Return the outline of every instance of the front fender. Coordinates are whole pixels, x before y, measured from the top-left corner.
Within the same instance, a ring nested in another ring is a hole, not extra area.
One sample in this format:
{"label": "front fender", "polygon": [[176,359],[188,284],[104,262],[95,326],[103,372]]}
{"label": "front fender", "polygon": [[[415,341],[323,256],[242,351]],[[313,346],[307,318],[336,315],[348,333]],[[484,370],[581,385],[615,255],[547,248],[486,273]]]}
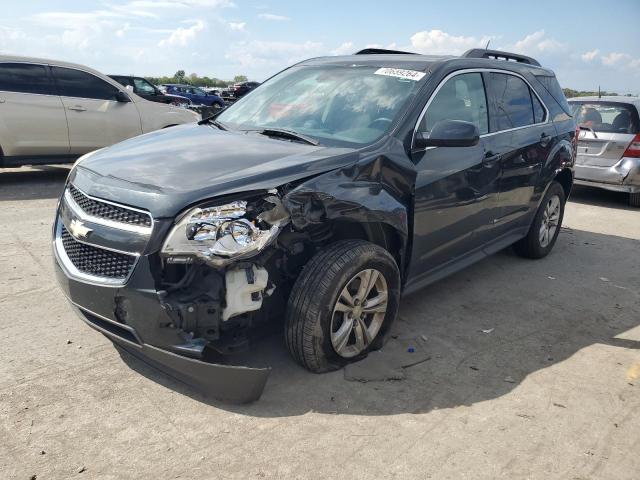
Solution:
{"label": "front fender", "polygon": [[355,222],[360,224],[374,223],[387,225],[399,234],[405,245],[410,233],[409,217],[411,213],[409,209],[412,187],[415,182],[415,169],[410,162],[395,161],[385,156],[379,156],[366,160],[362,160],[355,164],[320,175],[304,182],[283,196],[283,203],[290,215],[293,226],[298,229],[328,221],[340,221]]}

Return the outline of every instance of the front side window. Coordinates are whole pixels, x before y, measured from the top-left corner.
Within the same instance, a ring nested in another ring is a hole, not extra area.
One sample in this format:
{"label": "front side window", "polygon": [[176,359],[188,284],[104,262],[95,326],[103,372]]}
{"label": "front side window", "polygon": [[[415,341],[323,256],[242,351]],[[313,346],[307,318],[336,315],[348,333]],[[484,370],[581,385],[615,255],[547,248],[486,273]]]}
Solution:
{"label": "front side window", "polygon": [[520,78],[513,75],[492,72],[489,75],[490,88],[492,92],[495,103],[496,115],[495,122],[492,122],[492,131],[497,131],[526,126],[536,123],[534,117],[534,110],[532,100],[532,94],[526,82]]}
{"label": "front side window", "polygon": [[49,75],[45,66],[41,65],[21,63],[2,63],[0,66],[0,91],[38,94],[57,95],[54,89]]}
{"label": "front side window", "polygon": [[117,100],[117,94],[119,90],[114,86],[91,74],[75,69],[60,67],[52,67],[54,76],[58,85],[59,91],[61,96],[91,99],[110,100]]}
{"label": "front side window", "polygon": [[134,78],[134,84],[136,91],[145,94],[153,94],[155,93],[155,89],[147,80],[140,78]]}
{"label": "front side window", "polygon": [[273,128],[285,129],[309,136],[330,144],[361,145],[372,143],[389,130],[409,100],[422,85],[424,73],[405,70],[353,65],[341,66],[299,66],[288,69],[263,84],[250,95],[241,99],[222,113],[217,119],[231,128],[242,130],[259,130]]}
{"label": "front side window", "polygon": [[488,117],[486,96],[481,73],[468,73],[454,76],[443,84],[431,101],[419,127],[420,131],[427,132],[431,131],[435,124],[444,120],[460,120],[472,123],[477,126],[480,134],[488,133]]}

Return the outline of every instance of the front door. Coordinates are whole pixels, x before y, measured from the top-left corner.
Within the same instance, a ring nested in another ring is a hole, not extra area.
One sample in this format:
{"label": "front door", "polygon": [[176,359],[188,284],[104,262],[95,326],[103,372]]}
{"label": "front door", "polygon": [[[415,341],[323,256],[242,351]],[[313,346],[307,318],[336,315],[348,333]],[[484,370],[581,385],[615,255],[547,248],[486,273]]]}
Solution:
{"label": "front door", "polygon": [[70,151],[74,154],[82,154],[97,149],[114,144],[142,133],[140,117],[135,105],[132,101],[122,102],[117,100],[118,88],[90,73],[75,69],[55,66],[51,68],[55,79],[66,111],[69,134]]}
{"label": "front door", "polygon": [[[470,147],[431,147],[419,152],[413,152],[413,158],[418,172],[416,180],[414,214],[414,235],[410,278],[410,283],[419,282],[437,269],[442,269],[469,254],[480,245],[476,232],[490,222],[495,212],[499,164],[482,139],[477,145]],[[451,119],[467,121],[476,124],[481,135],[488,133],[488,109],[482,73],[459,73],[445,81],[436,91],[432,97],[417,130],[421,132],[429,132],[438,121]]]}

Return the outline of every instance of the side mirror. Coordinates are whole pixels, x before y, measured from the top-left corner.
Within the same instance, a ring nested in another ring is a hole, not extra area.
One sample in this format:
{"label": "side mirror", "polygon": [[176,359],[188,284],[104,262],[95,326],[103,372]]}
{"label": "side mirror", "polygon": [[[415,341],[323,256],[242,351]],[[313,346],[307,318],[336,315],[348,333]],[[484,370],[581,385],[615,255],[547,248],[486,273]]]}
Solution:
{"label": "side mirror", "polygon": [[467,147],[476,145],[479,141],[479,131],[476,125],[469,122],[457,120],[442,120],[434,125],[431,132],[417,132],[415,137],[414,146],[418,148],[435,147]]}
{"label": "side mirror", "polygon": [[116,94],[115,99],[116,97],[116,101],[123,103],[127,103],[131,101],[129,97],[124,92],[120,91],[119,90]]}

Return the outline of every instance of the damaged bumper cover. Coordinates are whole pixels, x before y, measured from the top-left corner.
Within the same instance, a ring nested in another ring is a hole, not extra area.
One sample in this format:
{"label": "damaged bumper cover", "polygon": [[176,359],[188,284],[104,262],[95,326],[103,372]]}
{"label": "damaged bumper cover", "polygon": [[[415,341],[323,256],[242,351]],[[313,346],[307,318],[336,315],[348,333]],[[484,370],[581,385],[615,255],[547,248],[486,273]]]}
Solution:
{"label": "damaged bumper cover", "polygon": [[595,166],[578,163],[575,166],[575,183],[579,185],[592,186],[614,191],[632,193],[640,192],[640,158],[634,158],[624,157],[614,165],[609,167],[603,166]]}
{"label": "damaged bumper cover", "polygon": [[252,402],[260,398],[270,373],[270,368],[252,368],[245,366],[211,363],[196,358],[202,351],[202,346],[195,342],[190,343],[181,331],[172,327],[171,319],[162,306],[158,293],[154,288],[148,258],[141,257],[126,287],[117,288],[92,284],[76,280],[68,275],[56,253],[55,258],[55,270],[59,285],[81,319],[90,326],[107,336],[110,340],[144,362],[185,383],[206,395],[221,400],[236,403]]}

